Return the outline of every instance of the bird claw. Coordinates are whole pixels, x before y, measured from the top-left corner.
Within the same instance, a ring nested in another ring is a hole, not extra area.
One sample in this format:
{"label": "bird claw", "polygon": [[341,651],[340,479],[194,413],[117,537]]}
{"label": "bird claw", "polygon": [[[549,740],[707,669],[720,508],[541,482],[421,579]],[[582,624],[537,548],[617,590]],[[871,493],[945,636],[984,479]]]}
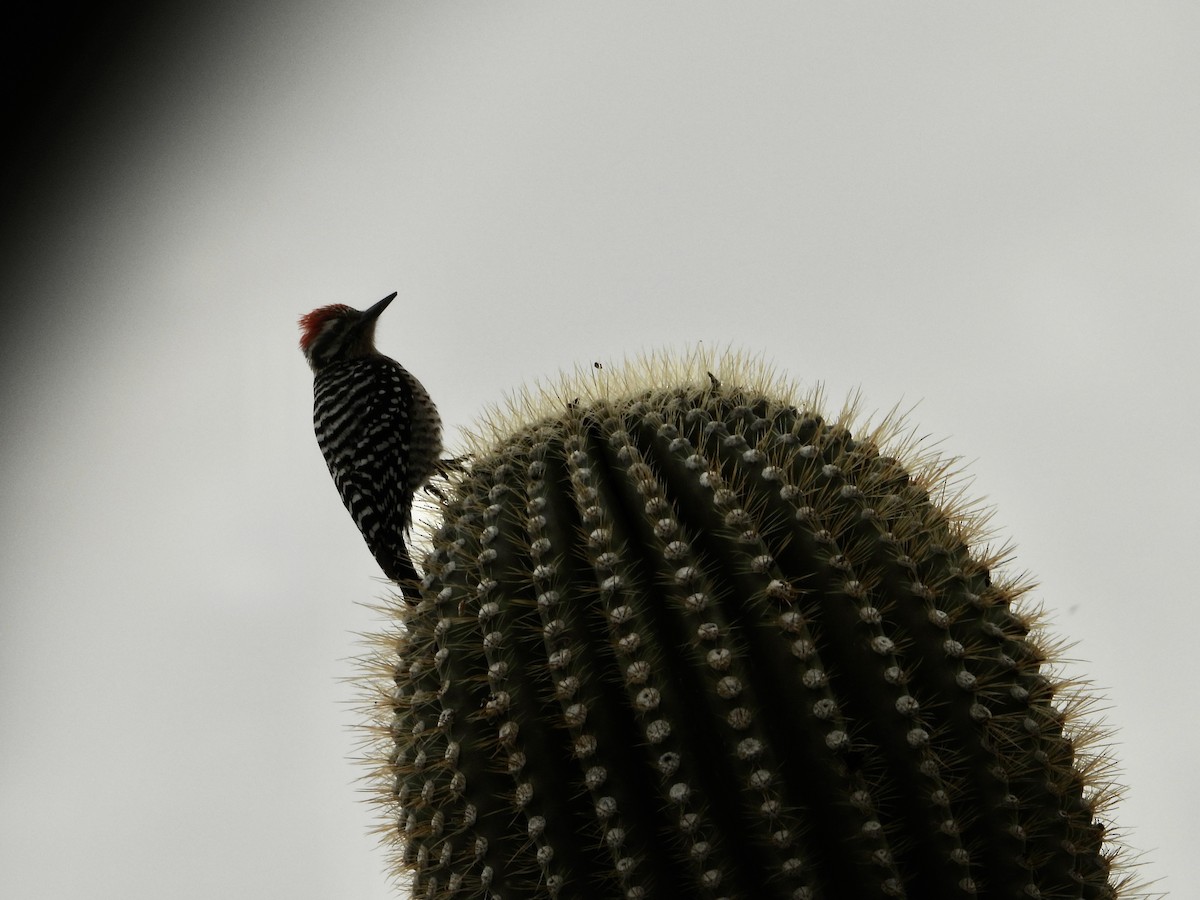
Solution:
{"label": "bird claw", "polygon": [[[462,472],[466,470],[466,463],[469,456],[463,456],[438,460],[434,466],[434,473],[445,480],[453,472]],[[424,485],[424,489],[442,502],[446,502],[446,496],[439,486],[430,481]]]}
{"label": "bird claw", "polygon": [[434,467],[436,472],[444,477],[450,472],[458,472],[465,471],[469,455],[464,455],[457,457],[438,460]]}

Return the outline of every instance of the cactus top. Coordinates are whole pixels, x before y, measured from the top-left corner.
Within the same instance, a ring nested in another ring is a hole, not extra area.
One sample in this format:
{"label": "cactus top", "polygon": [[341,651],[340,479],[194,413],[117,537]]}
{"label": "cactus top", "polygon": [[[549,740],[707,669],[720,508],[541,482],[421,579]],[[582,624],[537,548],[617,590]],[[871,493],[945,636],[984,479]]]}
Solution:
{"label": "cactus top", "polygon": [[419,602],[394,607],[398,622],[372,666],[388,683],[377,775],[398,872],[411,872],[417,897],[760,898],[1133,898],[1137,893],[1103,821],[1113,790],[1102,734],[1078,715],[1087,698],[1053,673],[1054,648],[1021,600],[1032,585],[998,571],[1010,550],[988,546],[987,516],[960,491],[957,463],[926,451],[895,413],[873,426],[855,423],[852,403],[829,422],[816,394],[802,396],[757,364],[729,355],[588,371],[487,421],[470,443],[471,464],[448,481],[426,538],[425,576]]}

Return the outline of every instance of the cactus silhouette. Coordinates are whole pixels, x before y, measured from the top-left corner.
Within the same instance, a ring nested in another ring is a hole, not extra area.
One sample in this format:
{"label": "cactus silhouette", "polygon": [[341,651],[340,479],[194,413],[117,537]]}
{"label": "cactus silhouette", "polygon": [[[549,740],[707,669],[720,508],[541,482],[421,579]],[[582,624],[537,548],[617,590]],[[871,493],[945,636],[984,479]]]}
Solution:
{"label": "cactus silhouette", "polygon": [[1101,730],[1083,719],[1089,700],[1082,687],[1054,675],[1057,651],[1021,600],[1031,583],[997,574],[1009,550],[989,548],[985,512],[962,496],[954,462],[924,451],[896,415],[873,427],[856,425],[852,409],[828,421],[815,394],[804,398],[752,361],[730,355],[714,361],[652,362],[582,375],[484,427],[465,470],[448,476],[426,537],[425,579],[389,608],[398,627],[379,641],[368,680],[389,688],[377,701],[381,742],[374,779],[396,865],[419,898],[785,898],[807,900],[886,898],[1131,898],[1135,886],[1101,817],[1114,792]]}

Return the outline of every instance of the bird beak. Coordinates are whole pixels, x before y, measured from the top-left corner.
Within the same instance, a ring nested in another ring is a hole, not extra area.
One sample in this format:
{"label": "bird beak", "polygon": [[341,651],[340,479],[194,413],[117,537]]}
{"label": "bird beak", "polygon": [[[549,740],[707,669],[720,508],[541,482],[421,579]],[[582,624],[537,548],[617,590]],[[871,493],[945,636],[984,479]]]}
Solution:
{"label": "bird beak", "polygon": [[363,312],[362,317],[362,322],[369,322],[375,320],[387,307],[394,298],[398,295],[397,292],[393,292]]}

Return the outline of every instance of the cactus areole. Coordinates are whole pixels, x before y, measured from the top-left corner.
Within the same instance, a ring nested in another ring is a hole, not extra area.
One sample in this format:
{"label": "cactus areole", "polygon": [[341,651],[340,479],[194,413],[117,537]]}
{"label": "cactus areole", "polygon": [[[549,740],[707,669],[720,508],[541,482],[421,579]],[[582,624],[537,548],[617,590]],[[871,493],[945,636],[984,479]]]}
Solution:
{"label": "cactus areole", "polygon": [[424,580],[389,608],[397,624],[373,660],[382,740],[374,774],[396,869],[417,898],[737,898],[807,900],[986,898],[1130,898],[1134,894],[1101,818],[1113,789],[1099,731],[1080,720],[1080,690],[1053,674],[1054,649],[1019,601],[1031,584],[994,572],[1009,553],[986,546],[985,517],[956,491],[954,464],[923,450],[893,415],[874,427],[856,426],[851,410],[828,419],[816,394],[805,398],[744,358],[731,356],[588,371],[482,428],[465,469],[446,480],[425,537]]}

